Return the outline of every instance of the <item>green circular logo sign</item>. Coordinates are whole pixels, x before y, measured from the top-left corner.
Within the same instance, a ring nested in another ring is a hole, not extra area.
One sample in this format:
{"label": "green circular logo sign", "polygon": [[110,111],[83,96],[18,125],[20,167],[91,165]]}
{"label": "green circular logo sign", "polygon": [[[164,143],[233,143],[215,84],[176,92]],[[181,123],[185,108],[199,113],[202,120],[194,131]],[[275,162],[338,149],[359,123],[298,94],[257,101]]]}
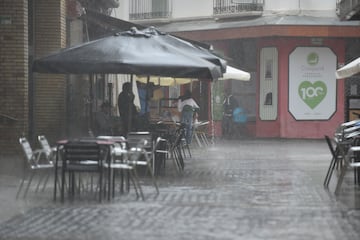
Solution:
{"label": "green circular logo sign", "polygon": [[311,53],[307,56],[307,62],[308,64],[313,66],[318,64],[319,60],[319,57],[317,53],[313,52]]}

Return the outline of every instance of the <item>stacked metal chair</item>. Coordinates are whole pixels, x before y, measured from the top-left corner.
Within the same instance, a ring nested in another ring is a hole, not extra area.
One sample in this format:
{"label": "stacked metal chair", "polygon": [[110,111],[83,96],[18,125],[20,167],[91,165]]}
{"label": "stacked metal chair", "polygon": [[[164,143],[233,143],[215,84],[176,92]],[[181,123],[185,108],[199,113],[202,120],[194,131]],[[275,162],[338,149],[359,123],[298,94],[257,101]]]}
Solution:
{"label": "stacked metal chair", "polygon": [[209,121],[205,121],[207,122],[198,122],[194,123],[193,130],[193,137],[200,148],[209,146],[210,144],[210,143],[207,136],[207,128],[206,128],[209,123]]}
{"label": "stacked metal chair", "polygon": [[[22,179],[15,198],[18,198],[22,190],[25,181],[28,181],[25,191],[22,198],[25,198],[27,194],[34,177],[39,174],[39,180],[36,190],[37,192],[43,180],[43,189],[44,189],[50,176],[53,172],[54,167],[53,162],[48,159],[44,150],[41,149],[33,150],[30,145],[29,141],[24,137],[19,138],[19,142],[23,150],[25,162],[24,167]],[[45,180],[42,179],[45,177]]]}
{"label": "stacked metal chair", "polygon": [[[354,168],[354,179],[356,184],[360,179],[359,174],[357,168],[360,167],[360,163],[358,161],[360,158],[360,120],[354,120],[340,124],[335,133],[333,141],[327,136],[325,136],[328,145],[332,155],[332,159],[324,181],[324,186],[328,187],[330,180],[336,166],[339,171],[340,171],[335,190],[335,194],[339,193],[344,178],[348,168]],[[335,147],[333,144],[334,141]]]}
{"label": "stacked metal chair", "polygon": [[120,188],[120,193],[124,192],[125,174],[126,176],[127,191],[131,190],[130,189],[130,182],[134,183],[133,184],[136,195],[144,200],[144,196],[135,167],[129,164],[128,159],[128,152],[126,148],[126,141],[124,137],[112,137],[111,140],[115,143],[111,147],[111,156],[110,161],[104,162],[103,166],[108,170],[108,182],[109,186],[108,193],[108,198],[110,201],[110,193],[112,193],[112,197],[116,196],[115,195],[115,180],[119,172],[121,177]]}
{"label": "stacked metal chair", "polygon": [[152,135],[148,132],[130,132],[127,137],[128,150],[127,151],[127,159],[125,162],[130,165],[135,167],[135,169],[138,167],[145,167],[145,171],[150,173],[151,180],[156,190],[156,193],[159,194],[159,190],[156,179],[155,174],[155,146],[153,142]]}

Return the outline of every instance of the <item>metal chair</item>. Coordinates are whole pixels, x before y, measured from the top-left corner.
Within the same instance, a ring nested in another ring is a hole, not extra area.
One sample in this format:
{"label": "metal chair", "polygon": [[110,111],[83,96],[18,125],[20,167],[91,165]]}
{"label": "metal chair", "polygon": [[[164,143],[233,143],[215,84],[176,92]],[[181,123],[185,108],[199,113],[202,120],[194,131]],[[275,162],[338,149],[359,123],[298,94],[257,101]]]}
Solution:
{"label": "metal chair", "polygon": [[[58,170],[61,169],[61,161],[56,161],[57,153],[57,147],[51,147],[47,139],[44,135],[39,135],[38,138],[38,140],[42,149],[43,150],[45,155],[49,162],[53,164],[56,172],[55,175],[56,181],[55,179],[55,184],[58,184],[58,188],[61,189],[61,184],[58,178],[59,174]],[[56,199],[56,193],[57,187],[54,187],[54,195],[55,193],[54,199]]]}
{"label": "metal chair", "polygon": [[[42,149],[38,149],[33,151],[28,140],[24,137],[19,138],[19,142],[24,152],[25,162],[24,166],[24,170],[21,183],[16,194],[16,198],[18,198],[21,191],[26,180],[28,181],[27,186],[24,193],[23,198],[25,198],[34,177],[38,172],[40,175],[44,172],[46,177],[43,186],[43,190],[45,189],[47,181],[48,181],[49,177],[52,172],[54,166],[52,162],[50,162],[46,156],[46,153]],[[35,191],[38,191],[40,185],[43,177],[41,175],[38,184]],[[28,178],[28,174],[31,176]]]}
{"label": "metal chair", "polygon": [[124,173],[126,173],[128,177],[127,180],[127,188],[129,192],[130,186],[130,181],[132,182],[136,193],[137,197],[141,197],[144,201],[144,196],[141,187],[139,183],[138,177],[134,166],[132,166],[126,162],[128,153],[126,149],[126,139],[121,136],[100,136],[96,138],[98,139],[105,140],[113,142],[113,144],[110,151],[111,157],[109,160],[104,162],[103,165],[104,168],[109,170],[108,173],[108,184],[109,189],[108,194],[108,198],[110,201],[110,192],[114,198],[115,193],[115,181],[116,175],[119,171],[121,175],[120,192],[123,192],[124,180]]}
{"label": "metal chair", "polygon": [[184,170],[185,165],[183,155],[183,150],[182,139],[184,138],[185,134],[185,129],[183,126],[179,126],[176,130],[171,140],[170,141],[170,146],[169,148],[170,156],[173,160],[178,173],[182,173]]}
{"label": "metal chair", "polygon": [[44,135],[40,135],[38,136],[38,140],[40,144],[40,145],[46,156],[49,161],[50,162],[54,163],[55,161],[57,149],[56,147],[51,147],[47,139]]}
{"label": "metal chair", "polygon": [[209,123],[209,121],[205,121],[207,122],[198,122],[194,123],[194,127],[193,136],[195,139],[197,143],[200,148],[209,146],[210,145],[209,141],[207,137],[207,128],[206,128]]}
{"label": "metal chair", "polygon": [[165,171],[166,165],[166,160],[169,156],[170,153],[168,149],[169,144],[167,139],[161,137],[157,137],[156,141],[155,142],[154,151],[153,149],[154,154],[153,155],[155,158],[154,165],[155,163],[155,173],[153,174],[157,175],[160,174],[162,170]]}
{"label": "metal chair", "polygon": [[147,139],[140,139],[136,145],[135,147],[130,147],[128,151],[127,152],[127,160],[125,160],[125,162],[135,167],[140,166],[144,166],[148,172],[150,172],[152,182],[156,190],[156,193],[159,194],[159,190],[154,173],[152,160],[153,161],[154,161],[153,150],[149,151],[149,144]]}
{"label": "metal chair", "polygon": [[354,179],[355,183],[358,182],[359,182],[360,178],[359,177],[359,173],[360,172],[356,171],[360,169],[360,160],[359,162],[360,156],[360,146],[352,146],[348,151],[347,155],[346,155],[343,168],[341,170],[336,187],[335,192],[336,195],[339,194],[340,189],[344,178],[348,168],[351,168],[355,170],[354,173]]}
{"label": "metal chair", "polygon": [[324,136],[328,146],[331,153],[332,157],[327,173],[323,184],[325,187],[328,187],[329,183],[336,165],[337,165],[341,156],[341,155],[339,152],[339,148],[335,147],[334,146],[333,142],[330,138],[330,137],[326,135]]}
{"label": "metal chair", "polygon": [[[149,132],[129,132],[126,139],[127,148],[128,150],[133,149],[139,148],[139,143],[143,149],[147,154],[149,157],[151,161],[150,161],[148,166],[153,174],[154,174],[155,170],[155,166],[152,161],[154,161],[153,151],[154,147],[153,138],[152,134]],[[143,162],[142,164],[145,166]]]}
{"label": "metal chair", "polygon": [[[75,173],[78,173],[78,189],[80,193],[81,178],[80,173],[95,173],[98,175],[99,201],[102,202],[103,186],[103,164],[105,160],[109,157],[109,146],[103,146],[99,144],[93,140],[85,141],[79,140],[77,141],[70,141],[64,144],[62,152],[61,185],[61,201],[64,202],[65,190],[65,176],[68,172],[69,181],[68,179],[69,189],[69,196],[74,196],[76,183]],[[91,177],[91,190],[93,185],[92,176]]]}

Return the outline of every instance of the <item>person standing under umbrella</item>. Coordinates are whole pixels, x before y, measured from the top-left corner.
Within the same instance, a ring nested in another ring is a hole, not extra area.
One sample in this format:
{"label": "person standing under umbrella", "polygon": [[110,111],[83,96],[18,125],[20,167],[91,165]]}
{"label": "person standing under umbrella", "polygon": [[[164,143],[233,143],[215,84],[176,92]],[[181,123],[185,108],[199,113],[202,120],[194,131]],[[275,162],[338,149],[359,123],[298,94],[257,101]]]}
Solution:
{"label": "person standing under umbrella", "polygon": [[184,95],[179,97],[178,102],[178,111],[181,112],[181,123],[185,125],[186,134],[185,139],[186,137],[186,143],[189,144],[191,143],[192,135],[192,129],[194,112],[195,112],[200,108],[193,98],[192,99],[192,95],[191,90],[187,89]]}
{"label": "person standing under umbrella", "polygon": [[130,82],[125,82],[122,87],[122,92],[119,94],[118,99],[118,107],[121,120],[122,124],[123,134],[125,136],[127,136],[128,132],[134,129],[136,129],[136,122],[137,110],[134,101],[135,96],[132,91]]}
{"label": "person standing under umbrella", "polygon": [[224,138],[230,138],[233,136],[234,132],[233,113],[234,109],[238,107],[239,105],[235,97],[231,94],[231,90],[230,88],[226,88],[225,90],[225,94],[223,102],[223,109],[222,128],[222,134]]}
{"label": "person standing under umbrella", "polygon": [[138,131],[145,130],[147,131],[149,129],[150,109],[150,104],[149,102],[153,96],[154,83],[149,83],[145,84],[140,82],[141,81],[137,81],[137,85],[140,103],[140,108],[138,118]]}

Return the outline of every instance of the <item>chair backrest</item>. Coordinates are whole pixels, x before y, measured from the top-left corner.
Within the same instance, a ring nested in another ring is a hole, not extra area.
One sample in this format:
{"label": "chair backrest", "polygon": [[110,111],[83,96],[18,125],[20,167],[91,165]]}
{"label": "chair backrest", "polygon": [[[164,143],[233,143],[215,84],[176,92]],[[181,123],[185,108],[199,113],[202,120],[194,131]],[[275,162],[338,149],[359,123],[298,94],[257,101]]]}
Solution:
{"label": "chair backrest", "polygon": [[156,141],[155,141],[153,153],[154,151],[155,155],[159,150],[159,152],[163,152],[167,151],[167,147],[168,141],[167,139],[161,137],[157,137]]}
{"label": "chair backrest", "polygon": [[129,132],[127,138],[127,143],[129,148],[135,147],[139,147],[138,144],[139,144],[141,140],[146,140],[144,147],[148,150],[152,150],[152,136],[150,132]]}
{"label": "chair backrest", "polygon": [[174,140],[174,145],[178,146],[185,137],[185,126],[182,124],[176,129],[174,138],[173,142]]}
{"label": "chair backrest", "polygon": [[40,135],[39,137],[38,135],[38,141],[39,141],[42,148],[45,152],[47,156],[50,156],[51,152],[52,152],[51,147],[48,141],[44,135]]}
{"label": "chair backrest", "polygon": [[97,136],[96,138],[97,140],[110,141],[120,145],[125,148],[125,146],[127,141],[125,137],[123,136]]}
{"label": "chair backrest", "polygon": [[356,119],[354,120],[342,123],[340,126],[341,127],[345,128],[353,126],[360,123],[360,119]]}
{"label": "chair backrest", "polygon": [[150,156],[148,155],[153,153],[153,149],[149,149],[148,146],[148,140],[143,138],[141,139],[139,139],[135,146],[131,146],[128,151],[128,156],[129,160],[142,162],[149,162],[150,160]]}
{"label": "chair backrest", "polygon": [[344,136],[344,140],[354,139],[355,138],[360,136],[360,131],[354,131],[348,134],[345,134]]}
{"label": "chair backrest", "polygon": [[72,142],[69,142],[64,145],[64,150],[63,148],[65,164],[81,164],[86,161],[93,161],[93,165],[97,165],[100,167],[102,162],[101,162],[103,158],[102,157],[100,145],[99,145],[95,142],[87,142],[76,141]]}
{"label": "chair backrest", "polygon": [[33,151],[31,147],[29,142],[28,141],[25,137],[21,137],[20,139],[19,137],[19,142],[24,152],[26,159],[30,164],[34,164],[36,163],[34,157]]}

